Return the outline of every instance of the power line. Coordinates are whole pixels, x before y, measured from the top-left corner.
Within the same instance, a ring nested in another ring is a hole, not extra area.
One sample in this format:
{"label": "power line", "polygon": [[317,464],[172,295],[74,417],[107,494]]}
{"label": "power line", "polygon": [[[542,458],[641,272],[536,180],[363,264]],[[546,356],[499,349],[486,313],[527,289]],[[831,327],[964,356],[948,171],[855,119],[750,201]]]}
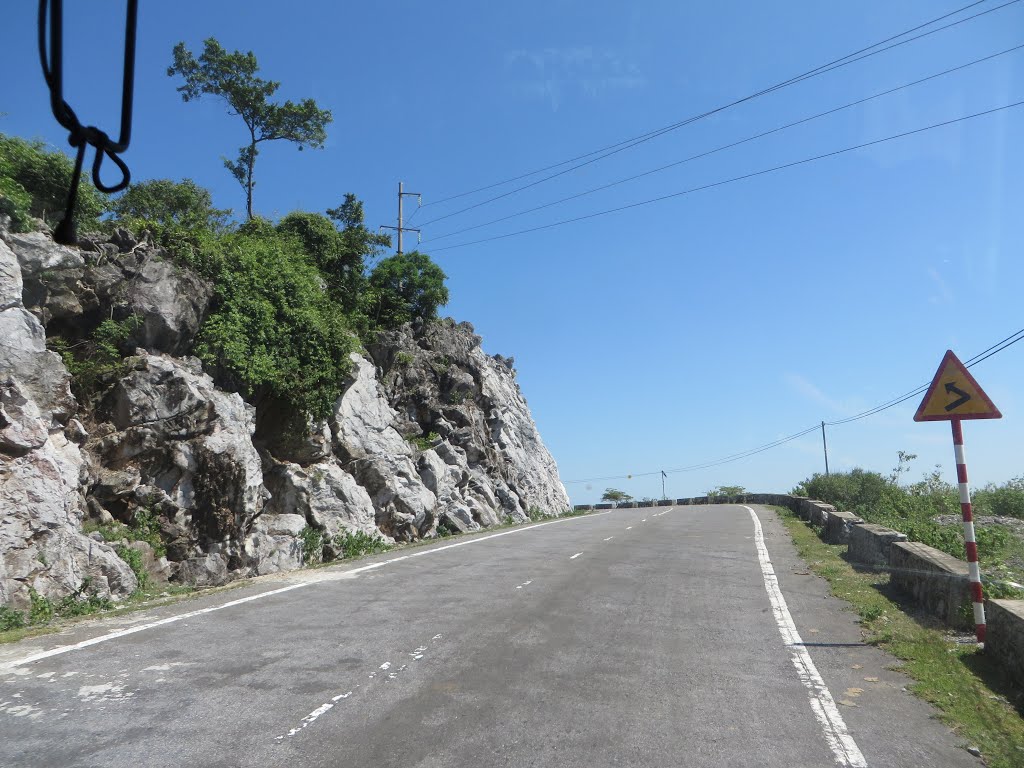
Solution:
{"label": "power line", "polygon": [[478,229],[542,210],[660,172],[738,146],[859,105],[970,67],[1024,48],[1023,43],[999,52],[857,100],[734,142],[624,178],[537,206],[523,210],[482,223],[434,236],[425,241],[427,243]]}
{"label": "power line", "polygon": [[872,49],[935,23],[981,3],[986,0],[978,0],[971,4],[866,47],[828,63],[749,95],[708,111],[660,128],[550,166],[467,192],[441,199],[427,204],[434,205],[509,183],[589,157],[590,159],[551,175],[472,205],[430,220],[420,226],[426,226],[490,203],[583,167],[672,131],[756,98],[853,63],[1010,6],[1021,0],[1014,0],[924,33],[889,45],[876,51]]}
{"label": "power line", "polygon": [[[729,463],[758,454],[800,438],[818,430],[820,423],[783,438],[748,450],[700,463],[663,471],[669,474],[674,474],[710,468]],[[861,413],[848,418],[825,423],[826,427],[844,424],[870,416],[890,408],[926,391],[930,382],[907,393]],[[974,356],[965,363],[965,367],[970,368],[1024,339],[1024,327]],[[628,479],[656,475],[663,470],[633,473],[576,480],[564,481],[565,484],[573,484]]]}
{"label": "power line", "polygon": [[767,174],[828,158],[913,135],[995,113],[1023,105],[1024,101],[1019,101],[971,114],[864,143],[738,176],[641,201],[521,230],[458,244],[433,248],[432,252],[436,252],[470,246],[508,238],[578,222],[651,204]]}
{"label": "power line", "polygon": [[[830,422],[825,422],[826,426],[835,426],[849,423],[876,414],[901,403],[917,395],[923,394],[930,385],[930,381],[892,400],[850,417]],[[1017,342],[1024,338],[1024,327],[1016,332],[966,361],[965,367],[971,367]]]}
{"label": "power line", "polygon": [[[654,131],[610,145],[531,171],[500,181],[430,202],[427,206],[440,204],[520,180],[585,158],[614,148],[656,132]],[[980,4],[986,0],[977,0],[965,6],[913,28],[905,31],[829,63],[815,69],[819,69],[866,51],[902,36],[918,30]]]}

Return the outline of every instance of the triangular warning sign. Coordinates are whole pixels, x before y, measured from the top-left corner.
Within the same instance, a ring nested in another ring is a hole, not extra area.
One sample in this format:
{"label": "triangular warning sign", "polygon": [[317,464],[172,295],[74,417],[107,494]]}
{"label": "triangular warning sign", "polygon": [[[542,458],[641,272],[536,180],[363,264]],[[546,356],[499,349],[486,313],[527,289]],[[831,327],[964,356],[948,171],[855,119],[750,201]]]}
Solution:
{"label": "triangular warning sign", "polygon": [[963,419],[999,419],[1002,415],[974,378],[952,351],[948,350],[943,358],[927,392],[914,417],[914,421],[929,421]]}

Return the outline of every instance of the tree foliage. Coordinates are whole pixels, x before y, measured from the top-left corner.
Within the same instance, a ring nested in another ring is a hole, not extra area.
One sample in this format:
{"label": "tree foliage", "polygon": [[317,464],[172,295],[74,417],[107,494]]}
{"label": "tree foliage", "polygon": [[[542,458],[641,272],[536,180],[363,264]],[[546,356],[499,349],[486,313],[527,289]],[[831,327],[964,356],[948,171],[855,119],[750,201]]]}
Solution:
{"label": "tree foliage", "polygon": [[168,179],[155,179],[133,184],[111,204],[111,210],[117,217],[140,219],[166,227],[180,227],[188,229],[201,229],[213,232],[224,231],[230,211],[215,208],[209,191],[188,178],[178,182]]}
{"label": "tree foliage", "polygon": [[448,303],[448,290],[444,283],[447,275],[425,254],[414,251],[388,257],[380,262],[369,276],[371,318],[380,326],[386,328],[396,327],[415,318],[432,319],[436,317],[437,308]]}
{"label": "tree foliage", "polygon": [[249,132],[249,142],[241,147],[236,161],[225,159],[224,164],[246,192],[246,208],[248,219],[253,217],[252,196],[254,184],[254,167],[259,144],[269,141],[284,140],[296,144],[301,151],[304,147],[321,148],[326,140],[326,127],[333,119],[330,111],[320,109],[312,98],[296,102],[289,100],[280,105],[269,101],[280,86],[279,82],[261,79],[257,74],[259,67],[253,52],[226,51],[215,38],[205,39],[203,52],[196,58],[181,41],[173,49],[173,63],[167,70],[168,76],[180,75],[185,83],[176,88],[186,102],[211,94],[224,100],[232,113],[242,118]]}
{"label": "tree foliage", "polygon": [[632,501],[633,497],[627,493],[618,489],[611,488],[607,488],[602,496],[602,501],[611,502],[615,503]]}
{"label": "tree foliage", "polygon": [[350,367],[349,354],[356,346],[342,311],[324,290],[320,272],[292,238],[278,236],[271,231],[271,236],[240,233],[228,235],[220,240],[221,256],[212,262],[218,264],[213,308],[200,333],[197,354],[224,385],[241,391],[257,406],[267,395],[290,406],[297,412],[315,418],[324,418],[341,392],[341,384]]}
{"label": "tree foliage", "polygon": [[[13,230],[24,231],[31,229],[31,217],[40,219],[50,226],[56,225],[63,217],[73,171],[73,162],[60,151],[48,151],[43,143],[0,134],[0,213],[11,218]],[[83,175],[78,192],[75,220],[79,229],[97,229],[99,216],[106,210],[106,199]]]}

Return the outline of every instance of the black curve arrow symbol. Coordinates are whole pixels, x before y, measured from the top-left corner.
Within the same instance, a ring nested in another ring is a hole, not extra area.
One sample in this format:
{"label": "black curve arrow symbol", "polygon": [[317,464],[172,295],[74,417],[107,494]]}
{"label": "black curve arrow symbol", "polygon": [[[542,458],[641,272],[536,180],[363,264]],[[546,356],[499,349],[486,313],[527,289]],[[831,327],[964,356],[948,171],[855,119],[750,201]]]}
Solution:
{"label": "black curve arrow symbol", "polygon": [[945,383],[945,389],[948,394],[954,394],[959,395],[958,399],[945,406],[945,411],[949,413],[967,402],[972,398],[969,394],[956,387],[954,383]]}

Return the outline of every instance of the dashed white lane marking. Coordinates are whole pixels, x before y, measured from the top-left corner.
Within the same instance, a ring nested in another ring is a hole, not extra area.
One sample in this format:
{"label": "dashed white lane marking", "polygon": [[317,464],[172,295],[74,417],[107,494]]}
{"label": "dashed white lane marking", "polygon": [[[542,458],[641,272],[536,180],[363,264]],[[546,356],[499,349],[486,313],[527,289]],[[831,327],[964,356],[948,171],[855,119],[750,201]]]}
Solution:
{"label": "dashed white lane marking", "polygon": [[817,670],[797,630],[782,593],[765,544],[760,521],[752,508],[744,506],[753,520],[755,531],[754,537],[765,586],[779,630],[791,655],[791,659],[800,679],[808,689],[811,707],[837,763],[845,768],[867,768],[866,760],[848,730],[831,694]]}
{"label": "dashed white lane marking", "polygon": [[582,552],[580,552],[573,555],[568,559],[573,560],[579,557],[584,553]]}
{"label": "dashed white lane marking", "polygon": [[340,578],[350,578],[360,573],[383,567],[396,562],[428,555],[501,537],[525,532],[541,527],[593,518],[611,513],[605,511],[577,517],[563,518],[466,540],[388,559],[357,568],[340,571],[326,570],[318,574],[304,575],[307,580],[221,604],[169,617],[156,621],[115,631],[76,643],[57,647],[31,654],[23,658],[0,663],[0,671],[6,672],[16,667],[85,648],[132,634],[181,621],[315,584]]}
{"label": "dashed white lane marking", "polygon": [[647,518],[645,518],[640,521],[642,522],[647,522]]}
{"label": "dashed white lane marking", "polygon": [[633,526],[628,526],[627,525],[626,530],[631,530]]}
{"label": "dashed white lane marking", "polygon": [[611,536],[606,538],[602,541],[604,541],[606,542],[611,540],[615,537]]}
{"label": "dashed white lane marking", "polygon": [[527,586],[532,583],[532,580],[529,580],[520,585],[516,586],[516,589],[521,589],[526,586]]}

